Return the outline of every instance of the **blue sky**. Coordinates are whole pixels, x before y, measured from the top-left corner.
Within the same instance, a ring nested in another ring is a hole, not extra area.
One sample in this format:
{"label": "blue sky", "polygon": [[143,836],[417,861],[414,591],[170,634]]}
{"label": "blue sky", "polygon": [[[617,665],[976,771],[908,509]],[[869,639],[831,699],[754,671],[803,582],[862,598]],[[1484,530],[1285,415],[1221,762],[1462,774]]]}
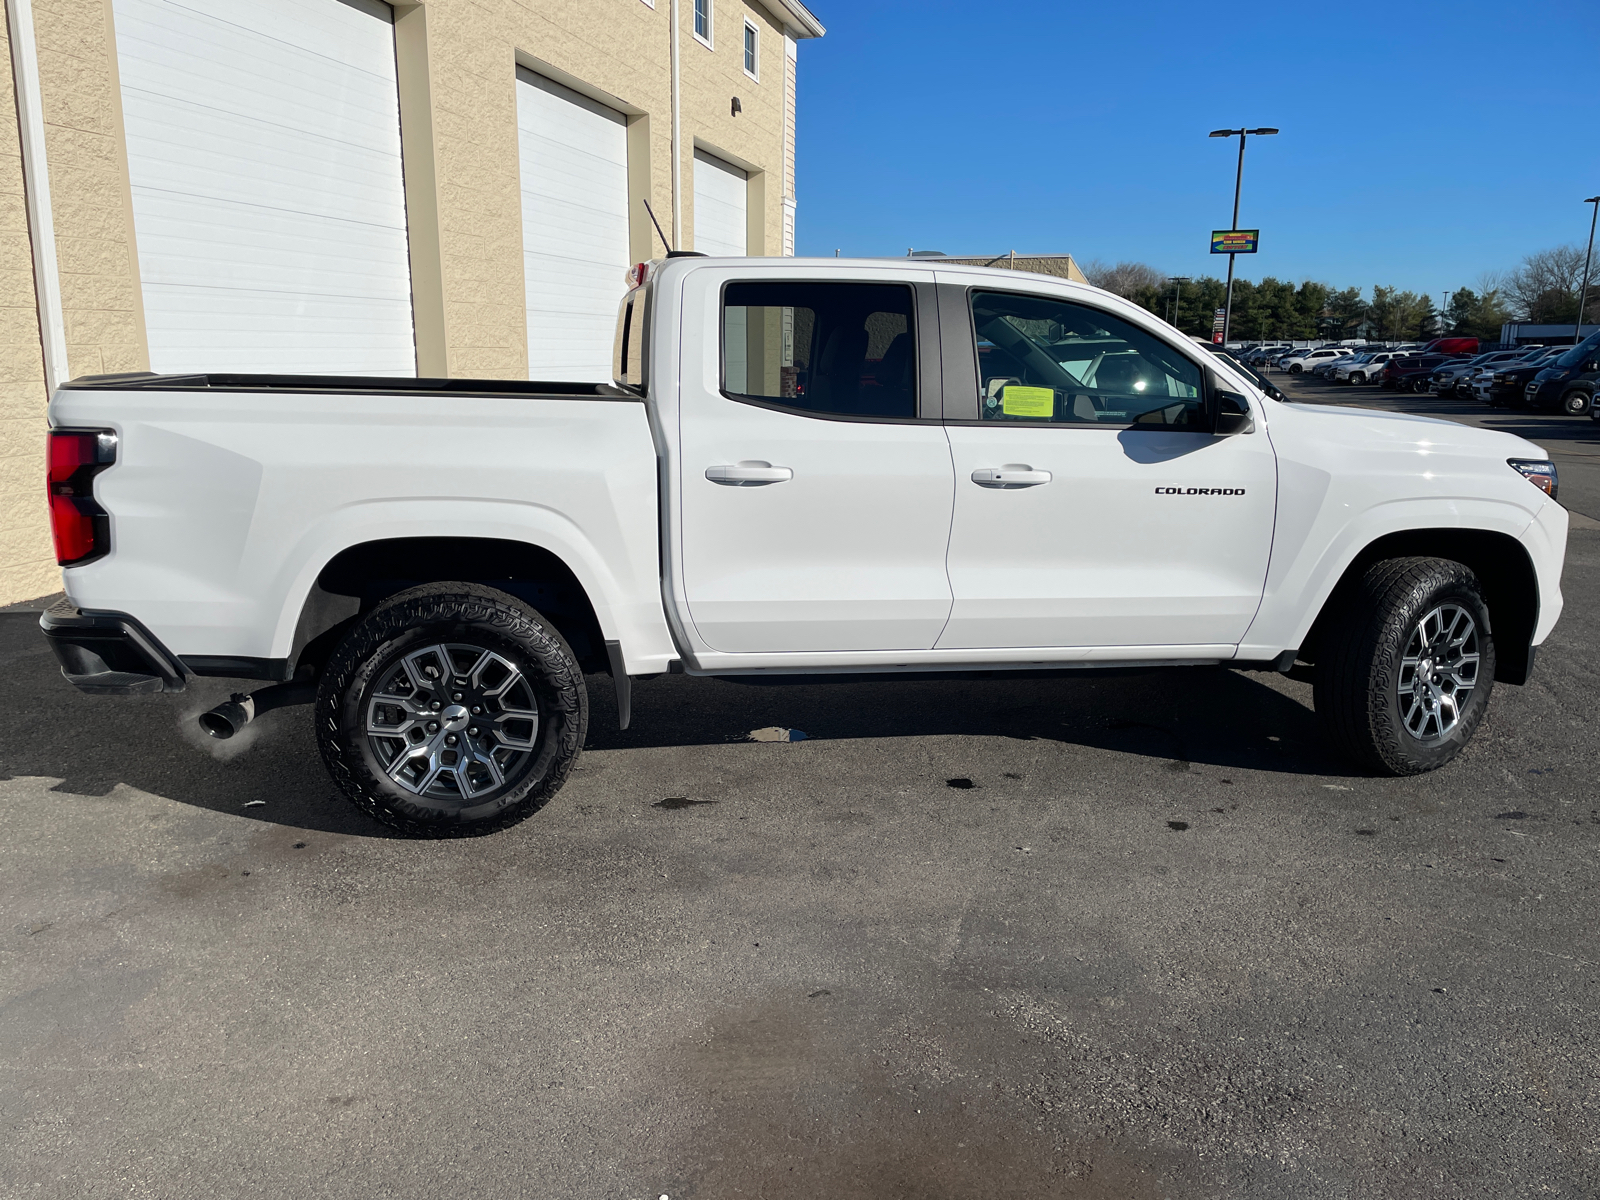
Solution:
{"label": "blue sky", "polygon": [[1205,137],[1212,128],[1278,126],[1282,134],[1248,143],[1240,226],[1261,228],[1261,253],[1238,261],[1241,277],[1316,278],[1340,287],[1384,284],[1437,293],[1473,283],[1484,270],[1509,270],[1528,252],[1587,240],[1589,209],[1581,200],[1600,191],[1600,2],[1354,4],[1317,11],[1310,5],[1155,3],[1079,4],[1040,0],[814,0],[828,36],[799,47],[798,250],[800,254],[890,255],[912,247],[956,254],[1070,252],[1081,260],[1140,260],[1174,274],[1224,273],[1227,260],[1207,254],[1209,233],[1230,221],[1237,142]]}

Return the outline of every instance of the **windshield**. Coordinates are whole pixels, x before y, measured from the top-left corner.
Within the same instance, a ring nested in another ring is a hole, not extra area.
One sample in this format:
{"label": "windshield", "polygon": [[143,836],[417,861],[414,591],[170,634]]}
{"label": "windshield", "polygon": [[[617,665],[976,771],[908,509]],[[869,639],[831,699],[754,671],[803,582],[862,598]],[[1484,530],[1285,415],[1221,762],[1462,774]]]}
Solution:
{"label": "windshield", "polygon": [[1574,367],[1585,361],[1600,344],[1600,332],[1591,336],[1561,355],[1555,361],[1554,365],[1566,368]]}

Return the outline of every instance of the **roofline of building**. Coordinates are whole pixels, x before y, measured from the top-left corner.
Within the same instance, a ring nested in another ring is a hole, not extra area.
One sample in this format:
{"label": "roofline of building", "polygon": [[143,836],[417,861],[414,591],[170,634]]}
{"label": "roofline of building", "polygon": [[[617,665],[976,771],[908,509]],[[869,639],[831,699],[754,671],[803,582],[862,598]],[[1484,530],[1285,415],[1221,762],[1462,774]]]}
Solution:
{"label": "roofline of building", "polygon": [[825,28],[800,0],[762,0],[763,4],[779,18],[797,39],[808,38],[820,38],[826,34]]}

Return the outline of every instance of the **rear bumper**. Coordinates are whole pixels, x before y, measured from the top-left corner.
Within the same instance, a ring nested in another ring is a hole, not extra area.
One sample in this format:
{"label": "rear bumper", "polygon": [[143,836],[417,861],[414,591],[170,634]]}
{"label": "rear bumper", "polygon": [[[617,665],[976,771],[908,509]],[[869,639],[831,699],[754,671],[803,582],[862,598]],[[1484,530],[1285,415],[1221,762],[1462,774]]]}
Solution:
{"label": "rear bumper", "polygon": [[133,617],[116,612],[83,612],[64,599],[43,613],[39,624],[58,660],[64,677],[83,692],[102,695],[126,695],[184,691],[188,675],[179,660]]}

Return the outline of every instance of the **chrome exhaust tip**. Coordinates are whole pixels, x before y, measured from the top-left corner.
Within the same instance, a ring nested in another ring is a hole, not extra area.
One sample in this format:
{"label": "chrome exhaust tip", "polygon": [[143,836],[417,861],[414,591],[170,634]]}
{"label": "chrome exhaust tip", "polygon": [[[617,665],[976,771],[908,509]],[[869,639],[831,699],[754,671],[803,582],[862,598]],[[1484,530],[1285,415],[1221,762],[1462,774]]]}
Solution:
{"label": "chrome exhaust tip", "polygon": [[201,726],[211,737],[222,740],[230,738],[256,717],[256,707],[251,696],[246,694],[234,694],[229,700],[200,715],[198,719]]}

